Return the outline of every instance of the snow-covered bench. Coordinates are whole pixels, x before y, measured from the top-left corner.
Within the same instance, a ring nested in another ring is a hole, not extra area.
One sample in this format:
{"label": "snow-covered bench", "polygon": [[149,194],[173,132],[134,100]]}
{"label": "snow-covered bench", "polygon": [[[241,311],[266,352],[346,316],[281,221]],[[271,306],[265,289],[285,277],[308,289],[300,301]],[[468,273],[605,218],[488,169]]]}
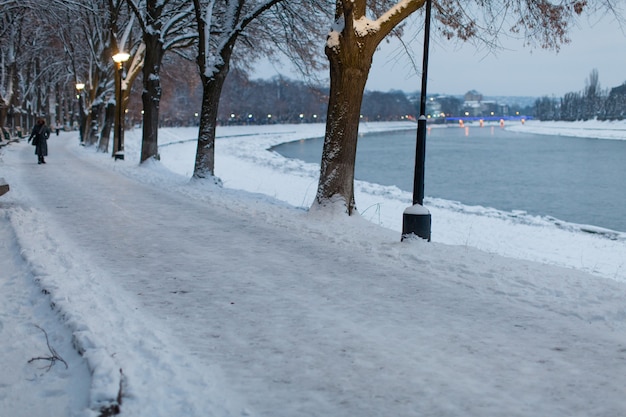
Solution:
{"label": "snow-covered bench", "polygon": [[0,196],[8,192],[9,190],[9,185],[5,180],[4,178],[0,178]]}
{"label": "snow-covered bench", "polygon": [[19,138],[12,138],[9,131],[5,128],[1,128],[0,143],[0,148],[9,144],[10,143],[15,142],[19,142]]}

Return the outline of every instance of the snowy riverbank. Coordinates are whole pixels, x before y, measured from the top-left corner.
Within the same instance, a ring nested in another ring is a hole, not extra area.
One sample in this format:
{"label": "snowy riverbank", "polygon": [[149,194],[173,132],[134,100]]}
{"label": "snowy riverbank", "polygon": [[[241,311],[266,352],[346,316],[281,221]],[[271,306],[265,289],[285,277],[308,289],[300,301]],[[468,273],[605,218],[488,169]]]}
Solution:
{"label": "snowy riverbank", "polygon": [[[50,138],[48,164],[38,166],[30,145],[16,143],[0,150],[0,175],[11,184],[11,191],[0,198],[0,301],[0,366],[0,409],[13,417],[40,415],[98,416],[98,408],[121,405],[121,416],[270,416],[275,417],[346,416],[553,416],[623,415],[626,404],[621,388],[625,385],[626,315],[623,300],[626,293],[626,242],[622,234],[604,235],[582,232],[577,225],[557,225],[552,220],[444,201],[426,200],[433,215],[433,242],[400,241],[399,224],[410,197],[396,189],[358,182],[356,199],[362,218],[307,211],[317,186],[317,168],[267,151],[273,144],[323,135],[322,125],[220,127],[216,150],[216,170],[224,188],[190,180],[196,129],[163,129],[160,133],[162,161],[138,166],[139,131],[127,132],[125,162],[79,146],[75,133]],[[51,354],[39,326],[46,331],[50,345],[69,365],[57,361],[46,371],[47,360],[28,361]],[[363,131],[412,128],[411,124],[365,124]]]}
{"label": "snowy riverbank", "polygon": [[[622,254],[626,249],[626,234],[588,225],[580,225],[563,222],[553,218],[532,216],[520,211],[506,212],[479,206],[467,206],[457,202],[426,197],[425,205],[432,213],[432,241],[455,245],[465,245],[505,256],[542,262],[579,269],[605,277],[626,281],[626,260]],[[314,200],[320,165],[289,160],[274,152],[266,151],[271,147],[284,142],[323,136],[324,125],[307,125],[218,127],[218,140],[216,146],[216,175],[222,179],[225,187],[264,194],[298,207],[308,209]],[[357,206],[362,217],[376,224],[401,232],[403,211],[411,204],[412,195],[397,188],[357,181],[355,188]],[[506,126],[512,130],[527,130],[533,133],[554,134],[576,137],[583,133],[588,137],[608,138],[626,140],[626,122],[577,122],[568,124],[563,122],[530,122]],[[196,137],[196,129],[163,129],[161,153],[163,165],[173,172],[186,176],[192,175],[195,152],[195,141],[179,143],[180,138]],[[408,122],[368,123],[361,126],[361,134],[396,129],[415,129],[415,124]],[[137,138],[128,145],[136,153]],[[174,142],[178,144],[170,146],[164,145]]]}

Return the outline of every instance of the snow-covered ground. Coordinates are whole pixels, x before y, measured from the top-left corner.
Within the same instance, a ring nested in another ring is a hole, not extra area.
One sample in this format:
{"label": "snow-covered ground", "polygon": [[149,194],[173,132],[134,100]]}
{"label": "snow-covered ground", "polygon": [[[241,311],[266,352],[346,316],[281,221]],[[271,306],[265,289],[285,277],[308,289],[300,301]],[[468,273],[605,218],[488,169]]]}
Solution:
{"label": "snow-covered ground", "polygon": [[[216,148],[216,171],[224,187],[188,180],[193,168],[196,129],[164,129],[160,132],[161,162],[137,166],[140,131],[126,132],[126,162],[80,147],[74,132],[50,138],[48,164],[39,166],[29,144],[17,143],[0,149],[0,175],[11,184],[11,191],[0,198],[0,366],[0,415],[98,416],[103,407],[112,409],[121,399],[121,415],[132,416],[520,416],[617,416],[626,414],[626,305],[626,236],[587,225],[569,225],[553,220],[433,199],[425,200],[433,218],[433,242],[400,241],[402,214],[412,198],[396,188],[357,182],[356,198],[361,217],[309,210],[317,185],[318,166],[285,159],[267,149],[274,144],[323,135],[323,125],[219,127]],[[574,136],[584,128],[584,136],[626,139],[626,123],[565,124],[529,122],[508,128]],[[414,128],[408,123],[363,124],[361,131]]]}

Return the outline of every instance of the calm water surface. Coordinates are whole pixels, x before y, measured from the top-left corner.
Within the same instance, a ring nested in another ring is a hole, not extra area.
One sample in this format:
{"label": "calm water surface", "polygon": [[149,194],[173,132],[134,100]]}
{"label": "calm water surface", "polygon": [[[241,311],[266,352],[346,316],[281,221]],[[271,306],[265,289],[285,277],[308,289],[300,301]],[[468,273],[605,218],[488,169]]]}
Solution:
{"label": "calm water surface", "polygon": [[[522,210],[531,214],[552,216],[569,222],[593,225],[626,232],[626,140],[604,140],[527,134],[507,131],[498,127],[487,126],[482,128],[477,126],[466,128],[454,127],[429,129],[426,148],[425,196],[459,201],[467,205],[479,205],[507,211]],[[379,134],[365,135],[359,139],[357,155],[356,174],[357,179],[384,185],[393,185],[412,193],[415,158],[416,130]],[[319,164],[323,143],[322,138],[283,144],[273,149],[285,156]]]}

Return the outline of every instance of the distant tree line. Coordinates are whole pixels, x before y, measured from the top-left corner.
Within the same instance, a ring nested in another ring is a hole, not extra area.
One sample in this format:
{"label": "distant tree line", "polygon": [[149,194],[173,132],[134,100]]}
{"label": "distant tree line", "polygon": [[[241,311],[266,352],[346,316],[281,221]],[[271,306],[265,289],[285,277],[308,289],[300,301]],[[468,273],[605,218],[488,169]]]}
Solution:
{"label": "distant tree line", "polygon": [[[217,121],[219,125],[296,123],[307,123],[326,122],[329,89],[325,87],[278,75],[269,79],[251,79],[248,73],[238,68],[230,72],[225,82],[221,97]],[[162,81],[164,88],[161,104],[160,126],[165,127],[198,125],[199,117],[197,111],[202,98],[202,87],[187,74],[194,71],[193,64],[174,56],[164,62]],[[365,90],[361,107],[361,120],[366,121],[383,121],[416,120],[419,104],[419,92],[408,93],[398,90],[393,90],[386,92]],[[448,117],[463,116],[469,112],[473,115],[488,115],[493,111],[498,115],[522,114],[531,116],[534,110],[531,106],[525,107],[516,104],[504,105],[489,101],[483,103],[482,111],[478,113],[473,109],[466,107],[467,100],[484,100],[481,94],[479,98],[471,96],[472,90],[463,97],[447,96],[433,96],[427,107],[428,114],[444,114]],[[141,82],[133,91],[127,115],[130,121],[138,122],[141,117]]]}
{"label": "distant tree line", "polygon": [[602,120],[623,120],[626,116],[626,83],[608,90],[604,90],[600,87],[598,71],[594,69],[590,74],[584,89],[578,92],[570,92],[559,98],[545,96],[536,100],[535,105],[535,117],[541,120],[555,120],[572,121],[597,119]]}
{"label": "distant tree line", "polygon": [[[219,120],[222,124],[243,123],[274,123],[325,122],[328,103],[329,91],[327,87],[315,86],[302,81],[295,80],[281,76],[263,80],[250,80],[245,73],[232,71],[225,84],[220,103]],[[362,119],[369,121],[387,121],[402,120],[408,116],[415,117],[416,108],[402,91],[391,91],[387,92],[373,91],[365,91],[361,108]]]}
{"label": "distant tree line", "polygon": [[[245,71],[237,69],[231,71],[225,82],[220,102],[218,117],[218,125],[247,124],[294,123],[305,123],[326,122],[329,88],[278,75],[270,79],[251,79]],[[197,125],[199,121],[198,109],[202,98],[202,88],[189,73],[195,71],[192,64],[175,56],[165,62],[162,75],[163,93],[161,101],[161,111],[160,126],[184,126]],[[393,121],[416,117],[416,98],[398,90],[386,92],[374,91],[365,91],[361,109],[362,119],[366,121]],[[128,123],[139,124],[141,117],[141,82],[133,90],[127,112]]]}
{"label": "distant tree line", "polygon": [[240,71],[232,71],[225,83],[220,102],[218,121],[222,124],[240,124],[255,123],[260,124],[279,123],[321,122],[326,120],[326,111],[328,99],[328,89],[309,85],[305,82],[294,80],[281,76],[277,76],[270,79],[251,80],[246,74]]}

